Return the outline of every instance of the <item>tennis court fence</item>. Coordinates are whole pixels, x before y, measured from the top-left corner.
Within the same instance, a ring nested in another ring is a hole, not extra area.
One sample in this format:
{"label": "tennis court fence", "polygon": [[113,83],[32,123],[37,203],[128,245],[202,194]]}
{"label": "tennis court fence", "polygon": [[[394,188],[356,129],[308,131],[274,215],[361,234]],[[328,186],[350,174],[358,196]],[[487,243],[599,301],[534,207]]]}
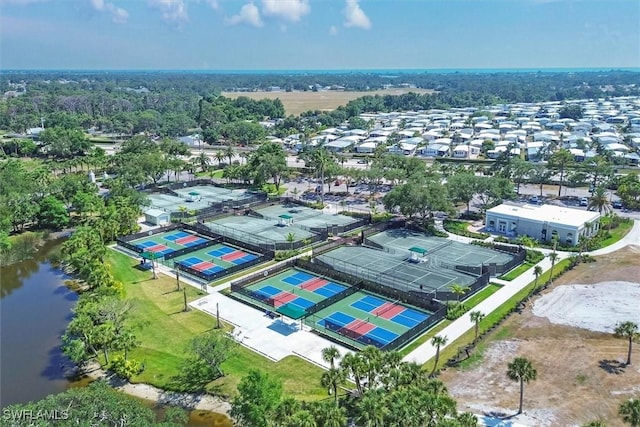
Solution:
{"label": "tennis court fence", "polygon": [[210,282],[214,281],[233,274],[244,269],[246,269],[266,261],[265,256],[261,255],[256,258],[247,262],[241,264],[230,266],[229,268],[213,273],[207,273],[200,271],[181,263],[175,263],[174,268],[183,272],[204,280]]}

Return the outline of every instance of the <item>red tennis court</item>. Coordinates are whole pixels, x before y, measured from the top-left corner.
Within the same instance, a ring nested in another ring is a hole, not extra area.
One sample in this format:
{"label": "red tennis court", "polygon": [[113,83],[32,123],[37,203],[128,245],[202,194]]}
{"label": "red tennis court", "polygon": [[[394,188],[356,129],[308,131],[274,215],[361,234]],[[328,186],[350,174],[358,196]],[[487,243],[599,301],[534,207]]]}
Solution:
{"label": "red tennis court", "polygon": [[405,311],[405,307],[389,302],[385,302],[383,305],[373,310],[372,314],[385,319],[390,319],[394,317],[404,311]]}
{"label": "red tennis court", "polygon": [[191,268],[194,268],[195,270],[202,271],[207,270],[210,268],[216,267],[215,266],[215,264],[207,261],[204,261],[202,262],[191,266]]}
{"label": "red tennis court", "polygon": [[222,256],[221,259],[225,260],[226,261],[233,261],[240,258],[244,257],[247,254],[241,251],[236,251]]}
{"label": "red tennis court", "polygon": [[314,278],[305,282],[300,285],[301,288],[310,291],[314,291],[325,286],[325,285],[329,283],[330,282],[326,280],[321,278]]}
{"label": "red tennis court", "polygon": [[147,251],[156,252],[162,252],[170,248],[164,245],[160,244],[158,245],[156,245],[149,248],[146,248]]}
{"label": "red tennis court", "polygon": [[175,243],[182,245],[185,245],[194,241],[196,241],[200,239],[199,237],[194,235],[191,235],[186,237],[180,238],[175,240]]}
{"label": "red tennis court", "polygon": [[283,305],[296,299],[297,295],[294,294],[289,292],[281,292],[273,298],[274,302],[273,306],[277,308]]}

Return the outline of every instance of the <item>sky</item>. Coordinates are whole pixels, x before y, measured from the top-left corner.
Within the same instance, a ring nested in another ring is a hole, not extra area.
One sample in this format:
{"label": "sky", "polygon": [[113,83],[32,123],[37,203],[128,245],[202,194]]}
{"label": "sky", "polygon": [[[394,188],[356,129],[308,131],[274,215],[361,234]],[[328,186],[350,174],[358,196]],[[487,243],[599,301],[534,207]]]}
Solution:
{"label": "sky", "polygon": [[354,70],[377,69],[467,69],[638,68],[640,64],[640,1],[636,0],[0,0],[0,69],[28,69],[135,70],[158,69],[201,70]]}

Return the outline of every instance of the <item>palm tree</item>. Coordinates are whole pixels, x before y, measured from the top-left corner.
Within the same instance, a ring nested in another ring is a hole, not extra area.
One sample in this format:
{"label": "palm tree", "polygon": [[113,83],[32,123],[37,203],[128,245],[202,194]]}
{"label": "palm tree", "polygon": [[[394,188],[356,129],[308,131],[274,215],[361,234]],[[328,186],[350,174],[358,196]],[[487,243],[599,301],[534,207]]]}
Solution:
{"label": "palm tree", "polygon": [[287,427],[316,427],[318,426],[314,417],[309,411],[305,410],[300,410],[291,417]]}
{"label": "palm tree", "polygon": [[621,404],[619,408],[619,415],[621,415],[624,422],[634,427],[640,427],[640,399],[629,399],[629,400]]}
{"label": "palm tree", "polygon": [[339,386],[343,383],[345,379],[345,375],[343,370],[334,368],[332,368],[324,372],[321,378],[321,385],[327,388],[330,394],[334,394],[335,405],[338,406],[338,390]]}
{"label": "palm tree", "polygon": [[296,232],[289,232],[286,236],[285,238],[287,242],[289,242],[291,246],[290,248],[293,252],[293,244],[295,241]]}
{"label": "palm tree", "polygon": [[214,157],[218,163],[218,167],[220,167],[222,160],[224,160],[226,156],[225,155],[222,151],[216,151],[216,154],[215,152]]}
{"label": "palm tree", "polygon": [[603,186],[599,186],[594,191],[588,205],[588,209],[598,210],[599,213],[602,214],[602,212],[608,213],[611,209],[608,198],[608,194],[606,190]]}
{"label": "palm tree", "polygon": [[460,302],[461,297],[465,295],[470,289],[470,287],[457,284],[454,284],[449,287],[452,293],[456,295],[457,297],[457,301]]}
{"label": "palm tree", "polygon": [[533,272],[535,277],[534,286],[534,288],[538,288],[537,287],[538,280],[543,271],[541,267],[538,265],[537,264],[534,268]]}
{"label": "palm tree", "polygon": [[277,425],[281,426],[285,426],[289,423],[292,416],[296,413],[301,410],[302,406],[300,401],[299,401],[294,398],[289,397],[283,399],[274,410],[274,419],[277,420]]}
{"label": "palm tree", "polygon": [[534,380],[537,378],[537,372],[530,361],[527,359],[522,357],[518,357],[508,364],[507,377],[513,381],[519,381],[520,385],[520,394],[518,415],[523,413],[523,402],[524,384]]}
{"label": "palm tree", "polygon": [[335,361],[339,359],[341,355],[339,351],[335,346],[332,345],[330,346],[322,349],[321,353],[322,357],[322,358],[325,362],[330,363],[331,369],[335,369]]}
{"label": "palm tree", "polygon": [[619,338],[624,338],[628,339],[628,352],[626,365],[631,365],[632,344],[634,339],[640,336],[638,324],[630,321],[626,321],[617,325],[614,331],[614,335]]}
{"label": "palm tree", "polygon": [[381,393],[375,390],[365,394],[362,398],[357,401],[356,406],[358,413],[356,420],[358,426],[367,427],[385,427],[385,418],[388,412],[388,409],[384,403],[384,395]]}
{"label": "palm tree", "polygon": [[292,191],[291,189],[291,194],[293,195],[294,199],[296,199],[299,192],[298,188],[296,187],[294,187]]}
{"label": "palm tree", "polygon": [[233,157],[235,156],[235,151],[231,145],[229,145],[225,148],[224,152],[224,156],[229,159],[229,165],[231,165]]}
{"label": "palm tree", "polygon": [[347,424],[346,409],[326,402],[316,404],[314,412],[317,425],[324,427],[343,427]]}
{"label": "palm tree", "polygon": [[550,275],[549,279],[552,285],[553,281],[553,272],[556,260],[558,259],[558,255],[555,251],[549,254],[549,256],[551,263]]}
{"label": "palm tree", "polygon": [[360,396],[363,394],[363,389],[362,380],[366,373],[366,366],[363,359],[360,354],[354,353],[346,353],[342,359],[340,364],[342,369],[345,370],[346,374],[350,375],[355,382],[357,391]]}
{"label": "palm tree", "polygon": [[196,159],[197,162],[200,167],[202,172],[205,172],[208,168],[211,162],[211,159],[203,152],[201,152]]}
{"label": "palm tree", "polygon": [[432,369],[431,376],[433,376],[437,370],[438,365],[439,361],[440,351],[441,347],[446,345],[448,341],[448,337],[447,336],[443,336],[435,335],[431,340],[431,345],[436,347],[436,352],[433,370]]}
{"label": "palm tree", "polygon": [[485,318],[485,314],[479,311],[472,311],[470,314],[470,320],[474,322],[475,324],[475,335],[473,343],[476,344],[478,338],[479,332],[479,323]]}

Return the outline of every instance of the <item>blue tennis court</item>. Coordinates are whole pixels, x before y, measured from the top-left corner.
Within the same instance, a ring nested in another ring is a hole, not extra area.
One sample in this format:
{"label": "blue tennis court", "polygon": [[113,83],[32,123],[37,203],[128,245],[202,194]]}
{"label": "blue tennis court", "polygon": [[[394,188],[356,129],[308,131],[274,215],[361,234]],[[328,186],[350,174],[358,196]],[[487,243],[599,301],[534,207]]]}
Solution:
{"label": "blue tennis court", "polygon": [[331,297],[345,290],[346,288],[342,286],[338,285],[334,283],[329,283],[324,286],[313,290],[313,292],[327,298]]}
{"label": "blue tennis court", "polygon": [[306,299],[302,297],[299,297],[294,300],[286,304],[291,304],[297,306],[306,310],[316,304],[313,303],[313,302]]}
{"label": "blue tennis court", "polygon": [[328,316],[324,319],[319,322],[322,326],[326,326],[324,320],[327,319],[336,324],[340,326],[345,326],[350,323],[357,319],[354,318],[341,312],[335,312]]}
{"label": "blue tennis court", "polygon": [[380,327],[376,327],[376,328],[366,334],[365,335],[385,345],[395,340],[398,336],[398,335],[386,329]]}
{"label": "blue tennis court", "polygon": [[211,256],[220,258],[225,255],[235,252],[237,250],[227,246],[222,246],[206,253]]}
{"label": "blue tennis court", "polygon": [[175,242],[175,240],[186,237],[188,237],[192,234],[182,231],[178,231],[170,235],[164,237],[164,239],[174,242]]}
{"label": "blue tennis court", "polygon": [[256,291],[260,293],[267,296],[272,297],[279,294],[279,293],[283,292],[282,290],[269,285],[265,285]]}
{"label": "blue tennis court", "polygon": [[204,261],[204,260],[201,259],[196,257],[189,257],[189,258],[179,261],[181,263],[185,265],[190,267],[190,266],[198,264]]}

